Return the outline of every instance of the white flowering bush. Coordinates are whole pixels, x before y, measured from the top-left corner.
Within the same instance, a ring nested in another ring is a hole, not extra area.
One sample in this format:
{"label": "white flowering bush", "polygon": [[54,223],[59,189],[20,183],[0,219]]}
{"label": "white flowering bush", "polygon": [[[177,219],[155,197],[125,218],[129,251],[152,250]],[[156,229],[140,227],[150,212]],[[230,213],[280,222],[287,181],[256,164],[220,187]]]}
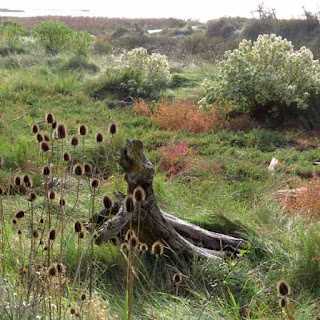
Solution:
{"label": "white flowering bush", "polygon": [[134,96],[145,97],[157,95],[161,90],[167,86],[170,80],[170,76],[169,65],[167,59],[164,55],[154,54],[149,55],[146,49],[142,48],[137,48],[125,53],[121,57],[121,69],[123,80],[122,87],[128,89],[130,95]]}
{"label": "white flowering bush", "polygon": [[293,110],[297,112],[308,109],[311,95],[318,93],[320,88],[320,67],[318,61],[314,60],[311,51],[303,47],[299,51],[294,51],[293,45],[287,40],[273,34],[271,35],[260,35],[255,43],[244,39],[239,45],[239,49],[232,51],[227,51],[222,61],[218,63],[216,75],[214,81],[203,81],[203,88],[205,92],[205,97],[199,102],[203,105],[210,103],[220,104],[221,105],[230,103],[237,105],[242,111],[253,114],[258,110],[263,110],[267,114],[277,117],[283,117],[284,114]]}

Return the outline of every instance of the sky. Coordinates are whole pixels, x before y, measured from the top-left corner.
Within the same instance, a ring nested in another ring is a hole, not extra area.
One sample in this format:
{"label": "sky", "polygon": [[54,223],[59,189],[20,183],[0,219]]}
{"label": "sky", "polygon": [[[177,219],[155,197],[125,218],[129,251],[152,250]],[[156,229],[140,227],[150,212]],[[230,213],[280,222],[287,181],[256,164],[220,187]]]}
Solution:
{"label": "sky", "polygon": [[[150,0],[56,0],[52,1],[40,0],[1,0],[0,8],[15,9],[21,9],[27,11],[20,16],[33,15],[54,14],[58,15],[62,14],[100,16],[113,17],[144,18],[151,18],[170,17],[186,19],[197,19],[201,21],[217,18],[224,16],[235,16],[252,17],[252,11],[257,9],[259,3],[263,2],[265,8],[274,8],[278,18],[300,18],[303,14],[303,5],[308,11],[315,12],[320,11],[320,0],[289,0],[267,0],[263,1],[259,0],[218,0],[160,0],[158,1]],[[79,10],[90,10],[90,12],[82,12]],[[2,13],[0,15],[7,15]]]}

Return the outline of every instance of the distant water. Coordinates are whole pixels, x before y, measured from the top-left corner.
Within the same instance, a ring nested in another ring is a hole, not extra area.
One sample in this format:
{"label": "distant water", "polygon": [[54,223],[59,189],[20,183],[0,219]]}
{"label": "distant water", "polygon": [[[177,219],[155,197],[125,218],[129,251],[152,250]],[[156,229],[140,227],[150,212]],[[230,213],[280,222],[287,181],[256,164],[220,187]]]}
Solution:
{"label": "distant water", "polygon": [[100,11],[95,11],[83,9],[20,9],[24,11],[22,12],[7,12],[9,11],[1,12],[0,10],[0,16],[5,17],[23,17],[44,16],[72,16],[76,17],[78,16],[99,17],[104,17],[108,15]]}

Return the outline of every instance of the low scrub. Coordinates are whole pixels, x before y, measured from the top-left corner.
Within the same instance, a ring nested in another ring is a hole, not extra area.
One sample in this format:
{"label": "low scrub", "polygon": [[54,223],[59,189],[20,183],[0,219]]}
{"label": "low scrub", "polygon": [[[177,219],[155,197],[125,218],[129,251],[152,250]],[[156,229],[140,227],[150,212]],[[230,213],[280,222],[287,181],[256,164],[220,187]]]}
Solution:
{"label": "low scrub", "polygon": [[156,104],[153,108],[144,101],[142,100],[135,102],[134,109],[136,115],[150,116],[153,122],[158,125],[161,129],[196,133],[209,132],[224,125],[224,120],[222,114],[219,113],[217,109],[213,108],[209,110],[204,110],[190,101],[178,101],[171,103],[163,100]]}

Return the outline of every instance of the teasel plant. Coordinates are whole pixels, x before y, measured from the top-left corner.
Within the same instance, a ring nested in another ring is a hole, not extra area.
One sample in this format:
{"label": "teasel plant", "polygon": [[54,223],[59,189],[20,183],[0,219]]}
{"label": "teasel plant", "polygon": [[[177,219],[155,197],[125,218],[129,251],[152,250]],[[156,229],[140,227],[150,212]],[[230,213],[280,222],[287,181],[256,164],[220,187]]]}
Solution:
{"label": "teasel plant", "polygon": [[81,124],[78,129],[78,132],[81,137],[82,135],[82,149],[83,155],[84,157],[85,147],[85,136],[86,136],[88,132],[88,128],[87,125]]}
{"label": "teasel plant", "polygon": [[139,187],[136,187],[133,193],[133,196],[135,200],[136,206],[137,204],[138,214],[138,220],[137,235],[139,239],[140,237],[140,229],[141,211],[141,203],[145,200],[146,196],[144,189],[142,187],[138,186]]}
{"label": "teasel plant", "polygon": [[95,202],[96,190],[100,187],[100,183],[99,179],[96,178],[92,179],[92,180],[90,184],[91,194],[91,202],[92,206],[90,214],[89,220],[91,223],[91,229],[90,227],[91,234],[90,243],[91,247],[90,264],[90,269],[89,290],[89,299],[91,303],[92,297],[92,292],[94,277],[94,267],[93,263],[94,257],[94,242],[95,224],[95,220],[94,215],[95,211]]}
{"label": "teasel plant", "polygon": [[[6,256],[5,249],[6,227],[6,223],[4,217],[3,202],[3,198],[5,191],[3,186],[0,186],[0,212],[1,230],[0,228],[1,234],[1,256],[2,274],[2,278],[4,279],[6,271]],[[0,165],[2,165],[3,159],[2,161],[2,157],[0,154]]]}

